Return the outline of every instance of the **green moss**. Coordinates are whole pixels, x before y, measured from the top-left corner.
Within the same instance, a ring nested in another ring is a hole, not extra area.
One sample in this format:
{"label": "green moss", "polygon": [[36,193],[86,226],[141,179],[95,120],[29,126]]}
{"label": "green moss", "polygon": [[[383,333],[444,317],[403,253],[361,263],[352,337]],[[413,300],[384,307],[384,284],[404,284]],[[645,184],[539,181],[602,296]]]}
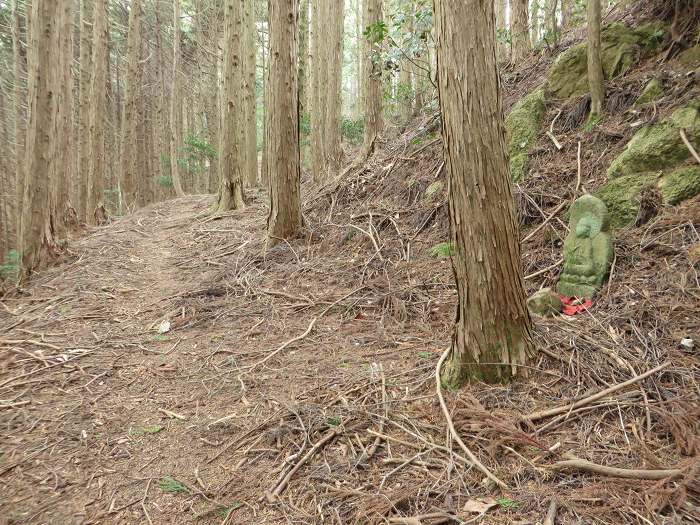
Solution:
{"label": "green moss", "polygon": [[443,187],[443,183],[440,181],[435,181],[429,185],[425,191],[425,197],[429,199],[433,196],[437,194],[442,191]]}
{"label": "green moss", "polygon": [[636,106],[652,102],[658,100],[663,97],[664,93],[663,88],[661,84],[658,79],[652,78],[646,85],[640,95],[635,102],[635,106]]}
{"label": "green moss", "polygon": [[667,205],[675,205],[700,193],[700,166],[693,165],[675,169],[668,174],[659,178],[658,173],[650,172],[625,175],[612,180],[599,189],[596,195],[606,203],[610,215],[612,228],[620,228],[626,226],[634,222],[639,211],[639,195],[644,188],[656,186],[660,189],[663,203]]}
{"label": "green moss", "polygon": [[525,174],[529,152],[535,142],[541,121],[545,111],[545,98],[544,89],[540,88],[520,99],[506,118],[506,125],[511,178],[515,181],[521,180]]}
{"label": "green moss", "polygon": [[678,55],[678,60],[682,65],[687,66],[696,66],[700,65],[700,44],[685,50]]}
{"label": "green moss", "polygon": [[[627,72],[637,59],[640,49],[648,53],[656,50],[664,35],[664,26],[659,23],[646,24],[637,28],[631,28],[621,23],[612,23],[601,30],[601,56],[605,78],[610,79]],[[583,42],[566,50],[558,56],[551,68],[548,77],[547,89],[549,93],[558,98],[566,98],[582,95],[588,92],[587,65],[587,44]]]}
{"label": "green moss", "polygon": [[624,176],[611,180],[597,191],[595,195],[606,203],[610,217],[610,223],[612,228],[621,228],[635,221],[639,211],[639,206],[638,197],[643,188],[653,185],[656,178],[653,173],[643,173]]}
{"label": "green moss", "polygon": [[674,205],[700,194],[700,165],[694,165],[677,169],[660,180],[659,185],[664,203]]}
{"label": "green moss", "polygon": [[653,126],[646,127],[637,132],[630,141],[625,149],[612,163],[607,172],[608,177],[612,178],[644,172],[668,169],[675,166],[689,158],[690,153],[680,137],[680,130],[685,129],[688,139],[695,144],[700,138],[700,114],[697,107],[689,106],[675,111],[671,117]]}

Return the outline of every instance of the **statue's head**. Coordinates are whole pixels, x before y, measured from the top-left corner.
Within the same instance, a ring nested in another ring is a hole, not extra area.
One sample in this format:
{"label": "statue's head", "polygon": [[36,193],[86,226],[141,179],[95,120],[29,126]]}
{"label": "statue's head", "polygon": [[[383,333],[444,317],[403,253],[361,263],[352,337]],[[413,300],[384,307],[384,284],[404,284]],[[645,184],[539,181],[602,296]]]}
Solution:
{"label": "statue's head", "polygon": [[576,237],[583,238],[593,238],[602,231],[607,232],[609,228],[609,222],[607,208],[603,201],[589,194],[587,194],[575,200],[570,210],[570,217],[569,226],[571,231]]}
{"label": "statue's head", "polygon": [[592,237],[593,231],[598,229],[598,220],[594,217],[588,215],[579,219],[578,223],[576,225],[576,236],[580,238],[587,238]]}

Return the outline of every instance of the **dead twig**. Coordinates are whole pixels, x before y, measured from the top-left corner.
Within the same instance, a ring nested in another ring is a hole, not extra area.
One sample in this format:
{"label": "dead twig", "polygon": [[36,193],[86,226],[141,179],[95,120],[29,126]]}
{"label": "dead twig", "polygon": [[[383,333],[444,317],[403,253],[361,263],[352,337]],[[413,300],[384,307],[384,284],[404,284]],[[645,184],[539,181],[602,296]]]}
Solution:
{"label": "dead twig", "polygon": [[642,374],[636,376],[626,381],[600,391],[597,393],[570,404],[560,406],[549,409],[536,412],[523,416],[520,420],[532,422],[554,415],[558,415],[591,403],[606,396],[644,379],[668,367],[671,363],[665,363]]}
{"label": "dead twig", "polygon": [[684,143],[693,157],[694,157],[697,162],[700,163],[700,156],[694,148],[688,139],[684,129],[680,128],[680,135]]}
{"label": "dead twig", "polygon": [[319,440],[312,447],[295,465],[272,491],[267,491],[265,495],[268,502],[273,503],[277,498],[285,489],[293,475],[319,450],[330,441],[343,432],[342,427],[335,427]]}
{"label": "dead twig", "polygon": [[496,484],[503,488],[507,488],[506,484],[498,478],[485,466],[478,459],[464,443],[455,428],[447,406],[443,397],[440,376],[442,366],[450,351],[449,347],[441,356],[437,364],[435,373],[437,394],[444,415],[447,421],[448,427],[453,438],[460,446],[472,463],[483,473]]}
{"label": "dead twig", "polygon": [[318,318],[318,317],[313,318],[305,332],[298,336],[285,342],[275,350],[269,354],[265,358],[258,362],[252,365],[246,366],[247,369],[244,373],[246,374],[251,372],[258,367],[262,365],[268,361],[291,344],[300,340],[306,337],[312,330]]}
{"label": "dead twig", "polygon": [[551,468],[558,470],[581,470],[607,476],[632,479],[661,480],[675,478],[682,475],[682,469],[660,469],[656,470],[644,469],[629,469],[600,465],[577,457],[570,454],[565,454],[566,460],[554,463]]}

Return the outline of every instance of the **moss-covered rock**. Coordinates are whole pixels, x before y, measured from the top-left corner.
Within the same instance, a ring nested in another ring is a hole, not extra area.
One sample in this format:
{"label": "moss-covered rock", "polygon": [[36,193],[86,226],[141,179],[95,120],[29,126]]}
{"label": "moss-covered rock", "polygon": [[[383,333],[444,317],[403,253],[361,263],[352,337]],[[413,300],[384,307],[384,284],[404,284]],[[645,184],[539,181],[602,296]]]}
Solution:
{"label": "moss-covered rock", "polygon": [[[605,79],[611,79],[628,71],[640,54],[648,53],[656,49],[664,34],[664,26],[659,23],[653,23],[635,28],[631,28],[621,23],[612,23],[601,30],[601,55]],[[584,42],[570,48],[558,56],[548,74],[547,91],[557,98],[567,98],[584,94],[588,92],[587,65],[587,44]]]}
{"label": "moss-covered rock", "polygon": [[652,78],[646,85],[640,95],[635,102],[635,107],[644,104],[656,101],[663,97],[664,93],[663,88],[660,81],[656,78]]}
{"label": "moss-covered rock", "polygon": [[700,66],[700,44],[685,50],[679,54],[678,59],[682,65],[691,67],[694,66]]}
{"label": "moss-covered rock", "polygon": [[652,173],[643,173],[623,176],[610,181],[598,190],[595,195],[605,203],[608,209],[611,227],[615,229],[620,228],[634,222],[638,215],[640,206],[638,198],[640,193],[644,188],[654,186],[657,177]]}
{"label": "moss-covered rock", "polygon": [[626,149],[613,161],[608,170],[607,174],[609,178],[614,178],[639,173],[660,170],[667,170],[674,167],[689,158],[690,153],[680,137],[680,130],[684,129],[690,141],[696,144],[700,139],[700,100],[696,104],[676,110],[669,119],[664,120],[656,125],[643,128],[636,133],[627,145]]}
{"label": "moss-covered rock", "polygon": [[700,166],[694,165],[674,169],[665,175],[659,172],[638,173],[627,175],[611,180],[596,192],[596,196],[605,202],[608,208],[612,228],[621,228],[634,222],[638,215],[640,207],[639,196],[645,188],[658,187],[661,193],[663,205],[675,205],[700,193]]}
{"label": "moss-covered rock", "polygon": [[515,181],[521,180],[525,174],[529,152],[535,142],[541,121],[545,111],[545,94],[543,88],[539,88],[521,99],[514,107],[506,119],[506,126],[511,178]]}
{"label": "moss-covered rock", "polygon": [[695,166],[682,167],[675,170],[660,180],[659,185],[664,203],[674,205],[700,194],[700,165],[693,165]]}

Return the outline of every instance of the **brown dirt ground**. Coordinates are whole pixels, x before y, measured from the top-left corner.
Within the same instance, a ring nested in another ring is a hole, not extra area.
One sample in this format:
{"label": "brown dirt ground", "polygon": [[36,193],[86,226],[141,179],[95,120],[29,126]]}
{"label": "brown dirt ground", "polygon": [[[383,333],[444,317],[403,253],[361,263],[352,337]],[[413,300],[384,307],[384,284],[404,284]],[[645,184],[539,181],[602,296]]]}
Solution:
{"label": "brown dirt ground", "polygon": [[[449,439],[434,387],[435,364],[449,342],[456,295],[448,259],[431,257],[431,247],[448,240],[444,187],[429,199],[424,192],[433,181],[444,182],[439,141],[427,125],[417,125],[384,144],[366,166],[318,189],[306,184],[305,235],[263,253],[266,208],[264,192],[249,192],[249,208],[217,218],[208,216],[209,196],[194,196],[150,206],[70,243],[60,263],[37,274],[26,287],[4,296],[0,316],[0,523],[133,524],[417,523],[399,518],[436,513],[422,523],[534,524],[543,520],[552,498],[559,502],[558,524],[700,523],[698,484],[700,419],[698,344],[700,340],[700,197],[676,207],[655,209],[642,225],[615,233],[616,257],[612,278],[588,314],[536,321],[536,354],[526,377],[510,385],[473,385],[446,395],[456,426],[469,447],[509,487],[501,491],[483,483],[479,470],[465,466],[460,448]],[[630,135],[629,122],[641,117],[622,108],[592,133],[563,127],[576,104],[549,107],[549,121],[562,109],[555,132],[566,148],[560,152],[543,136],[532,158],[531,177],[515,191],[525,236],[563,201],[574,197],[577,143],[582,142],[584,185],[591,190],[603,183],[605,166]],[[555,283],[566,221],[562,212],[522,246],[528,292]],[[566,451],[596,463],[625,468],[681,468],[680,477],[658,481],[628,480],[553,468]],[[522,415],[568,403],[665,363],[667,369],[583,408],[528,424]],[[270,503],[264,496],[321,438],[331,439],[294,473],[279,498]],[[645,118],[658,118],[698,92],[689,86],[645,110]],[[660,66],[648,63],[611,87],[639,92],[646,72]],[[684,350],[678,343],[684,336],[695,339],[696,350]],[[506,103],[520,87],[506,77]],[[487,503],[484,514],[468,512],[478,502]],[[164,319],[172,325],[166,334],[157,331]],[[376,442],[374,431],[389,437]]]}

